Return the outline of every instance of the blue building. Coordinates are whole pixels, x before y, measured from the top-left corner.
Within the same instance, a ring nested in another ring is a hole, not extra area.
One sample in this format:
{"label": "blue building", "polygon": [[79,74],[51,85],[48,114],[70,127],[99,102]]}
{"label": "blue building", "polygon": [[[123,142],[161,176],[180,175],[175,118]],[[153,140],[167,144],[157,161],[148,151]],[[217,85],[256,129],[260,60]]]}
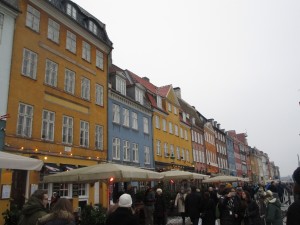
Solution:
{"label": "blue building", "polygon": [[234,152],[233,141],[232,137],[231,137],[228,135],[226,135],[226,142],[227,152],[228,160],[229,174],[233,176],[236,176],[237,174],[236,170],[236,166]]}

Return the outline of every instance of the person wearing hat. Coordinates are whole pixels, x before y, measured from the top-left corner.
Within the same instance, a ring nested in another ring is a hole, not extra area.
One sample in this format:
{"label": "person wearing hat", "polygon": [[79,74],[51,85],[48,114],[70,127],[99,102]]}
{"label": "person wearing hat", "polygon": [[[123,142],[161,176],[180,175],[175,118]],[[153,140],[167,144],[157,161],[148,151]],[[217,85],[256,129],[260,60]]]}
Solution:
{"label": "person wearing hat", "polygon": [[118,204],[118,208],[108,216],[106,221],[106,225],[138,225],[138,221],[136,216],[135,216],[131,207],[132,205],[132,199],[130,195],[125,193],[120,196]]}
{"label": "person wearing hat", "polygon": [[167,212],[166,201],[161,188],[157,188],[156,191],[155,201],[154,208],[154,221],[156,225],[165,225],[166,223],[166,218]]}
{"label": "person wearing hat", "polygon": [[266,216],[265,220],[267,225],[283,225],[283,221],[281,211],[281,205],[280,200],[273,196],[273,192],[270,190],[269,189],[266,193],[266,200],[267,205],[266,212]]}
{"label": "person wearing hat", "polygon": [[300,167],[299,167],[294,171],[293,175],[294,185],[294,191],[293,189],[294,195],[294,201],[289,207],[287,213],[287,225],[299,225],[300,217]]}

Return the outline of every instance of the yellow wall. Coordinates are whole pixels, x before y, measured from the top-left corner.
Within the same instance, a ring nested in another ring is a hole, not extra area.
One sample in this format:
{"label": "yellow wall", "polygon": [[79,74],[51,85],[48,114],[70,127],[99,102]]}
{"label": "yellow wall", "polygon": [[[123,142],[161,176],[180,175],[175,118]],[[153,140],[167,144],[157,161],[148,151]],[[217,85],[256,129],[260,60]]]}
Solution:
{"label": "yellow wall", "polygon": [[[7,184],[12,184],[12,170],[2,169],[0,169],[0,186],[2,189],[2,185]],[[10,207],[10,204],[9,199],[4,199],[0,198],[0,224],[4,224],[4,220],[2,214],[4,212]],[[2,190],[0,190],[1,196],[2,194]]]}

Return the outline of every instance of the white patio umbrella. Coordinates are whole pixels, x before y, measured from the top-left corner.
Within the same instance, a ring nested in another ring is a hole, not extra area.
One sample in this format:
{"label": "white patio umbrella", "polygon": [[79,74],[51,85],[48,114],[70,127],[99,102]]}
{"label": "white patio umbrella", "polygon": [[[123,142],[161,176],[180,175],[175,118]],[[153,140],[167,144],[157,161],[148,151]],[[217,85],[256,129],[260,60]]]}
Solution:
{"label": "white patio umbrella", "polygon": [[222,175],[221,176],[217,176],[215,177],[209,178],[203,181],[203,183],[215,183],[230,182],[245,181],[244,178],[234,176],[230,176]]}
{"label": "white patio umbrella", "polygon": [[116,182],[141,181],[159,180],[163,178],[163,174],[149,170],[139,168],[132,166],[128,166],[119,164],[109,163],[102,163],[98,164],[68,171],[47,176],[44,177],[44,182],[49,183],[61,183],[84,182],[91,182],[103,180],[108,180],[113,177],[115,183]]}
{"label": "white patio umbrella", "polygon": [[209,176],[205,175],[191,172],[186,171],[176,170],[169,170],[171,171],[162,172],[160,173],[164,175],[164,179],[180,180],[181,179],[198,179],[202,180],[207,178]]}

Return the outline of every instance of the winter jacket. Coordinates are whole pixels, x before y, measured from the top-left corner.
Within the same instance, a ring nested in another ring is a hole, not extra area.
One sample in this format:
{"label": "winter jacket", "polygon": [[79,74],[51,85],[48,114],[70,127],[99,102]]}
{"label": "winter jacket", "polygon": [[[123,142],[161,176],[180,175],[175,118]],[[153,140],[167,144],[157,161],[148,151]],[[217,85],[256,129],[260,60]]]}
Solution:
{"label": "winter jacket", "polygon": [[185,206],[186,214],[191,218],[199,218],[202,207],[201,199],[200,195],[195,192],[192,192],[186,196],[185,202]]}
{"label": "winter jacket", "polygon": [[67,211],[61,210],[63,211],[55,212],[51,213],[46,215],[41,218],[38,219],[37,225],[75,225],[74,215],[71,213]]}
{"label": "winter jacket", "polygon": [[177,206],[178,208],[178,212],[181,213],[185,212],[185,201],[187,194],[185,193],[178,193],[176,196],[174,204],[176,208]]}
{"label": "winter jacket", "polygon": [[261,220],[259,212],[259,208],[256,202],[252,200],[248,203],[248,204],[245,210],[244,224],[247,225],[259,225],[261,224]]}
{"label": "winter jacket", "polygon": [[202,221],[202,225],[215,225],[215,218],[215,202],[210,198],[203,200],[203,206],[201,215]]}
{"label": "winter jacket", "polygon": [[298,200],[297,200],[290,205],[287,212],[287,221],[286,225],[299,225],[300,217],[300,199]]}
{"label": "winter jacket", "polygon": [[266,216],[266,224],[269,225],[283,225],[283,221],[281,211],[281,204],[278,199],[274,198],[273,199],[269,201],[267,205]]}
{"label": "winter jacket", "polygon": [[237,219],[234,214],[238,214],[238,208],[237,201],[234,201],[234,199],[230,197],[224,196],[219,199],[219,203],[218,205],[220,212],[220,221],[221,225],[230,225],[237,224]]}
{"label": "winter jacket", "polygon": [[138,225],[138,220],[136,216],[133,213],[131,208],[119,207],[116,210],[108,216],[106,221],[106,225]]}

